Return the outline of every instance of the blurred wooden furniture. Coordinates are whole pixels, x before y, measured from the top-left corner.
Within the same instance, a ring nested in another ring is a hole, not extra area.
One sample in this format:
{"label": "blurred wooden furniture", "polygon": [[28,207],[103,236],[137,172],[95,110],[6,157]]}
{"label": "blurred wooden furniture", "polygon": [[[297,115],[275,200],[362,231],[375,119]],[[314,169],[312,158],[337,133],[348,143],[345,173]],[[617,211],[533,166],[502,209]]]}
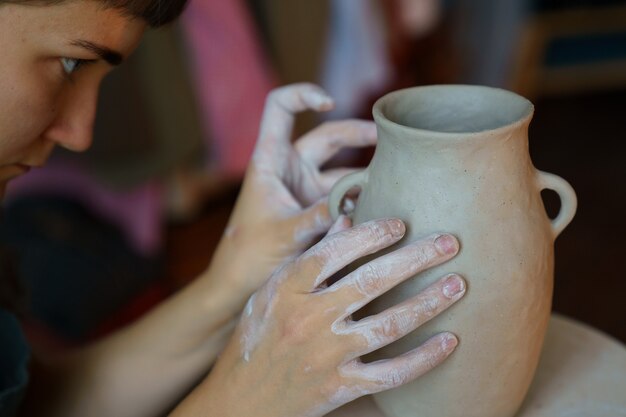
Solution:
{"label": "blurred wooden furniture", "polygon": [[527,23],[523,31],[517,55],[517,61],[514,65],[510,89],[530,98],[568,93],[577,93],[600,89],[626,87],[626,2],[617,2],[611,5],[578,7],[573,8],[567,7],[534,14]]}

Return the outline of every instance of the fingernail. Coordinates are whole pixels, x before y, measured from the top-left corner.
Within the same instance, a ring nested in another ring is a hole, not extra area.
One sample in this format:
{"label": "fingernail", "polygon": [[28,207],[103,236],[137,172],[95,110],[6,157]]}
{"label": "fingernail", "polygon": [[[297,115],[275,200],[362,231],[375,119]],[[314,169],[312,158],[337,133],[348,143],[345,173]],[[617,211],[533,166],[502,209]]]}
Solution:
{"label": "fingernail", "polygon": [[460,276],[456,275],[450,275],[444,282],[443,290],[442,291],[444,295],[448,298],[452,298],[456,295],[464,291],[465,289],[465,285],[464,281]]}
{"label": "fingernail", "polygon": [[445,352],[449,352],[453,350],[458,344],[458,340],[454,334],[448,333],[443,338],[441,342],[441,346],[442,348]]}
{"label": "fingernail", "polygon": [[458,250],[458,243],[455,237],[451,235],[446,234],[440,236],[436,239],[434,243],[437,249],[441,254],[445,254],[450,255],[456,253]]}
{"label": "fingernail", "polygon": [[316,106],[325,107],[331,106],[334,104],[334,100],[329,96],[325,94],[319,93],[313,97]]}
{"label": "fingernail", "polygon": [[404,223],[398,219],[394,219],[389,221],[389,225],[391,230],[392,235],[396,237],[404,235],[406,229]]}

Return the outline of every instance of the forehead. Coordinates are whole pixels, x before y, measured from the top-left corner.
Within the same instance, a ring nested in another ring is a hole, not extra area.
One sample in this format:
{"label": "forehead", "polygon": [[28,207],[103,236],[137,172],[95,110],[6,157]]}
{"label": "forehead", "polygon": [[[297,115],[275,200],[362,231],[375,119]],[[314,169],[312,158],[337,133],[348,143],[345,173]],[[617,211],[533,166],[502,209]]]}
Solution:
{"label": "forehead", "polygon": [[17,3],[6,3],[0,7],[0,24],[24,41],[39,36],[43,37],[50,42],[69,42],[80,39],[99,44],[118,51],[127,56],[137,45],[146,26],[144,21],[124,15],[120,10],[104,7],[104,3],[94,0],[70,0],[54,4],[40,5]]}

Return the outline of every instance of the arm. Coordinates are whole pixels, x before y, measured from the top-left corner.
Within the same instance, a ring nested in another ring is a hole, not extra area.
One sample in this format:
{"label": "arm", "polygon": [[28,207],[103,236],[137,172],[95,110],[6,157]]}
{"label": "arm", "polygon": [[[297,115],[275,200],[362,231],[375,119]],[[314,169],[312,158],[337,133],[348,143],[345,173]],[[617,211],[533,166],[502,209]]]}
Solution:
{"label": "arm", "polygon": [[321,171],[319,167],[343,147],[372,145],[375,141],[375,128],[371,122],[351,121],[327,123],[312,131],[292,145],[290,139],[295,112],[308,109],[325,110],[332,108],[332,101],[318,88],[308,83],[276,89],[268,98],[258,143],[240,195],[226,232],[208,269],[193,283],[138,321],[119,332],[85,349],[58,358],[46,358],[33,374],[33,388],[25,402],[27,415],[72,416],[151,416],[161,414],[175,403],[203,377],[228,339],[237,317],[250,295],[261,286],[277,266],[298,255],[327,230],[331,222],[326,205],[325,197],[333,182],[350,170]]}
{"label": "arm", "polygon": [[67,354],[52,356],[41,356],[31,372],[31,383],[24,404],[23,416],[89,416],[149,416],[162,415],[164,411],[169,409],[202,378],[231,335],[236,319],[224,313],[227,298],[221,296],[220,291],[201,292],[202,281],[198,280],[162,304],[135,323],[92,345]]}
{"label": "arm", "polygon": [[433,336],[422,345],[397,357],[365,364],[359,358],[400,338],[435,316],[461,298],[465,291],[465,280],[454,274],[446,275],[417,295],[380,313],[355,321],[350,316],[370,301],[411,276],[454,257],[458,250],[458,242],[450,235],[433,235],[372,260],[333,283],[327,280],[357,259],[388,247],[402,238],[405,230],[401,221],[389,219],[369,222],[331,234],[301,256],[279,268],[265,285],[250,298],[234,336],[209,375],[173,413],[172,417],[195,416],[321,417],[336,408],[361,396],[393,388],[419,377],[444,360],[454,349],[458,342],[455,336],[445,332]]}
{"label": "arm", "polygon": [[333,107],[333,101],[320,88],[310,84],[296,84],[274,90],[268,97],[256,147],[247,171],[241,192],[223,238],[218,248],[212,266],[227,271],[235,262],[237,269],[230,284],[238,289],[239,305],[243,306],[248,297],[264,283],[277,266],[299,255],[326,232],[332,224],[327,205],[327,196],[336,180],[355,170],[347,168],[321,170],[322,166],[343,148],[373,146],[376,142],[376,128],[373,122],[360,120],[350,120],[327,122],[291,143],[292,130],[296,113],[306,110],[326,111]]}

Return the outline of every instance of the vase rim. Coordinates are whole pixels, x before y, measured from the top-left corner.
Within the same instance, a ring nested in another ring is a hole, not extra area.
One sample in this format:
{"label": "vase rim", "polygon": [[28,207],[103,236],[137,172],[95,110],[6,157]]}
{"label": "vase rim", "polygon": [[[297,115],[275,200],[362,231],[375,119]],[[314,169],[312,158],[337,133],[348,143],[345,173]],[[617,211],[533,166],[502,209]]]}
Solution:
{"label": "vase rim", "polygon": [[[434,139],[452,139],[467,138],[486,135],[495,136],[514,130],[529,123],[534,113],[534,105],[526,98],[509,90],[481,85],[459,84],[436,84],[430,85],[411,87],[393,91],[382,96],[374,103],[372,112],[375,122],[383,127],[391,127],[404,130],[408,133],[417,134],[423,134]],[[448,92],[455,91],[469,91],[486,95],[498,96],[513,101],[523,109],[520,116],[500,125],[483,129],[470,131],[444,131],[426,128],[409,126],[390,119],[385,112],[385,107],[392,101],[411,95],[432,93],[434,91]]]}

